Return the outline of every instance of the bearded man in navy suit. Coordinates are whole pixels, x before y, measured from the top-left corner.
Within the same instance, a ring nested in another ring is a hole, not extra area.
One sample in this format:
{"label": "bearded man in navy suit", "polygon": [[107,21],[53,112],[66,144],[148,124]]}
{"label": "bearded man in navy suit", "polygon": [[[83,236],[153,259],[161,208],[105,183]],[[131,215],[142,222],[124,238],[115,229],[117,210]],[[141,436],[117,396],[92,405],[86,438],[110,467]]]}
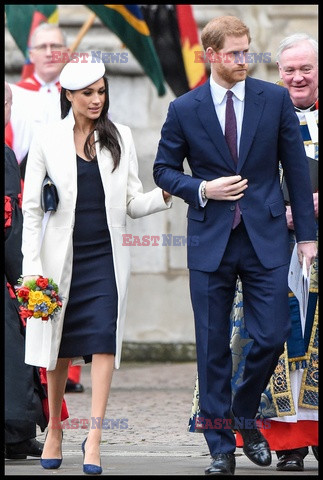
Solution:
{"label": "bearded man in navy suit", "polygon": [[[243,450],[249,459],[261,467],[271,465],[271,455],[269,445],[257,427],[255,419],[261,396],[274,370],[290,331],[288,303],[288,274],[290,255],[284,200],[280,185],[279,166],[281,161],[289,191],[296,235],[299,262],[305,258],[308,269],[313,262],[317,251],[314,209],[308,165],[296,115],[287,89],[264,81],[253,79],[247,76],[250,39],[249,28],[239,19],[230,15],[211,20],[203,29],[202,41],[206,56],[211,65],[211,77],[205,84],[171,102],[166,120],[162,130],[154,167],[154,177],[156,184],[173,195],[180,197],[188,204],[188,236],[199,237],[199,246],[187,245],[191,297],[195,321],[196,341],[201,417],[205,419],[204,433],[212,458],[211,465],[204,471],[208,475],[235,474],[235,438],[231,426],[241,433],[244,441]],[[253,344],[246,360],[244,376],[232,401],[231,394],[230,314],[238,275],[242,281],[245,322]],[[186,158],[192,175],[184,173],[183,163]]]}

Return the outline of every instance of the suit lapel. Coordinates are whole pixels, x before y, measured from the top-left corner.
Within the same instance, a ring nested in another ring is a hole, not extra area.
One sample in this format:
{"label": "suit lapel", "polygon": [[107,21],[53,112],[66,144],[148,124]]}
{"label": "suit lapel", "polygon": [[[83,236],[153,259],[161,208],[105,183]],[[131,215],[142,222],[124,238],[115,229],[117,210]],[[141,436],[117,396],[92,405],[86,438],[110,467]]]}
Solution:
{"label": "suit lapel", "polygon": [[218,152],[231,168],[235,168],[234,162],[232,158],[215,111],[213,100],[211,95],[209,81],[197,92],[196,101],[198,102],[196,110],[198,116],[204,128],[207,132],[211,140]]}
{"label": "suit lapel", "polygon": [[243,119],[239,152],[239,156],[237,173],[240,171],[247,157],[256,133],[261,115],[262,115],[265,102],[264,96],[262,95],[263,89],[258,87],[259,86],[254,87],[253,80],[247,77],[246,82],[245,99],[244,114]]}

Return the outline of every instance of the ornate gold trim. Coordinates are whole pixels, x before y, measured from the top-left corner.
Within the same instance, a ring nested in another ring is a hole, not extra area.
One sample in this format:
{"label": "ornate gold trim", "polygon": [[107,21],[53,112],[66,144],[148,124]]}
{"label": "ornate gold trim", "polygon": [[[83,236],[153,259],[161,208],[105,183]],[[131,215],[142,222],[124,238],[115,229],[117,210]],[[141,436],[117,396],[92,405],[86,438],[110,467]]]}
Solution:
{"label": "ornate gold trim", "polygon": [[309,357],[308,368],[304,369],[302,380],[301,389],[298,402],[299,406],[312,409],[318,409],[318,330],[319,332],[318,323],[318,306],[319,302],[317,298],[317,301],[312,330],[308,351]]}
{"label": "ornate gold trim", "polygon": [[290,382],[289,369],[289,364],[287,348],[287,343],[285,343],[284,350],[283,354],[279,358],[278,363],[272,376],[270,380],[270,389],[273,401],[278,417],[281,417],[287,415],[295,415],[295,408],[292,395]]}

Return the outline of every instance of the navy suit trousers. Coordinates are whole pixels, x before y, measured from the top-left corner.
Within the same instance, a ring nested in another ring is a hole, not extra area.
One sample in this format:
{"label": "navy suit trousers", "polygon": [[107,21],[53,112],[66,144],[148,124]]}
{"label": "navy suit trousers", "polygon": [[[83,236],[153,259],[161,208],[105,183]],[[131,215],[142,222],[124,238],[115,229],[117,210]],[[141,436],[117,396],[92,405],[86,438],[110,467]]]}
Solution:
{"label": "navy suit trousers", "polygon": [[[232,231],[223,257],[218,269],[212,273],[190,269],[190,290],[195,322],[201,417],[209,420],[204,424],[217,428],[206,428],[204,432],[211,454],[222,453],[232,453],[235,449],[235,437],[228,423],[231,408],[237,418],[254,419],[257,412],[261,396],[277,364],[279,356],[282,352],[290,331],[290,323],[288,305],[288,284],[287,280],[289,263],[273,269],[264,268],[257,257],[242,220],[238,227]],[[230,315],[235,292],[236,282],[238,274],[241,278],[243,289],[243,303],[245,323],[253,343],[246,360],[243,380],[238,388],[234,400],[231,399],[231,387],[232,365],[230,345]]]}

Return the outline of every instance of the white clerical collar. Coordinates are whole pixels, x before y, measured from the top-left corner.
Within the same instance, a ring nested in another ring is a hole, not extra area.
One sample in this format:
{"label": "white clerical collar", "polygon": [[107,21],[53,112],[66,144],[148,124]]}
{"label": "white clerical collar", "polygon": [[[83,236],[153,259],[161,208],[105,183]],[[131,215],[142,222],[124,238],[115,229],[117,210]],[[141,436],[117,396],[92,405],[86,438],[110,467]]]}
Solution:
{"label": "white clerical collar", "polygon": [[53,81],[49,82],[46,83],[37,73],[34,73],[34,76],[39,83],[40,83],[42,87],[46,87],[49,88],[54,87],[58,88],[57,87],[56,83],[57,84],[59,80],[59,76],[56,77]]}
{"label": "white clerical collar", "polygon": [[[214,80],[211,74],[210,79],[210,87],[212,92],[212,96],[216,104],[221,104],[223,101],[225,96],[228,89],[223,87],[216,82]],[[234,94],[240,101],[244,101],[245,95],[245,80],[238,82],[231,88],[230,89]]]}
{"label": "white clerical collar", "polygon": [[297,112],[304,113],[314,111],[316,110],[316,106],[315,103],[316,103],[315,101],[312,105],[306,108],[303,108],[294,106],[295,111]]}

